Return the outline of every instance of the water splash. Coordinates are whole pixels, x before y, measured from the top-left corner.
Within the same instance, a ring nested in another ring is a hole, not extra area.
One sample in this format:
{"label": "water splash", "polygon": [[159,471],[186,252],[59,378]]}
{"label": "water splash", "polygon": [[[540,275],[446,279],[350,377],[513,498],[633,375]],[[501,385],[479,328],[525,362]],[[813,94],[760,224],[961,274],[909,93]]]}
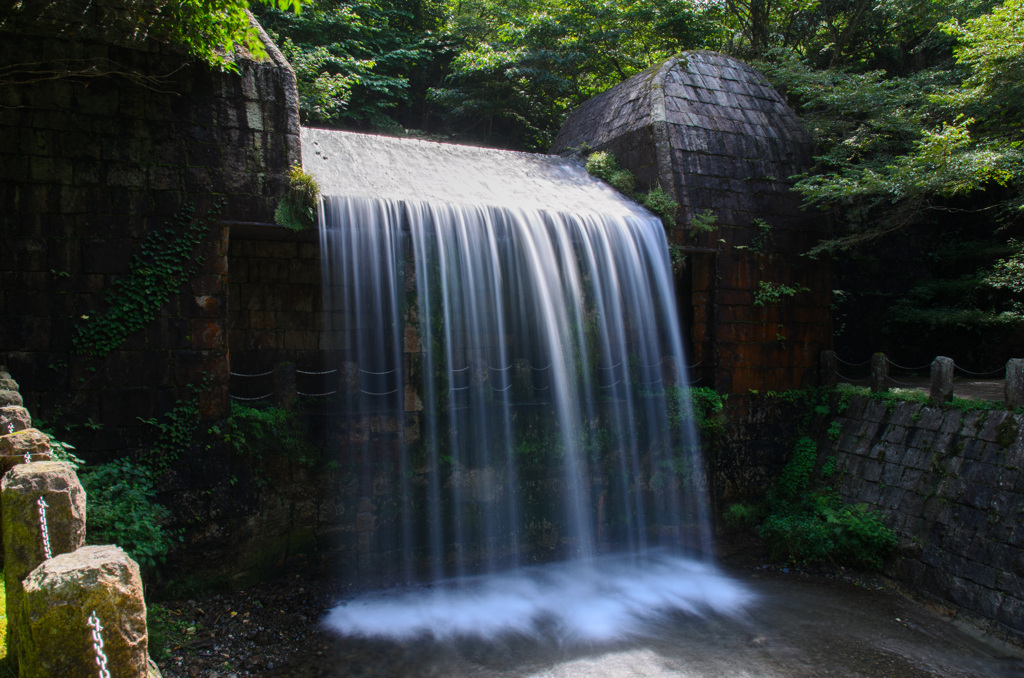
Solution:
{"label": "water splash", "polygon": [[519,569],[501,574],[445,580],[430,586],[375,593],[357,597],[331,611],[324,624],[343,635],[398,640],[429,638],[442,641],[463,638],[494,640],[511,634],[570,644],[604,643],[643,635],[667,614],[735,614],[754,599],[752,593],[708,564],[665,553],[647,553],[643,558],[607,557]]}

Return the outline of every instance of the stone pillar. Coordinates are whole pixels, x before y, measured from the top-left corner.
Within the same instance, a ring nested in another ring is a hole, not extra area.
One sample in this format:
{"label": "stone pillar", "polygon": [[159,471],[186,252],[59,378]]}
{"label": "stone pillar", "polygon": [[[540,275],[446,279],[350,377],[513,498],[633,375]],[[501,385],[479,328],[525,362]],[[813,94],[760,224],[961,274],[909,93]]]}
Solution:
{"label": "stone pillar", "polygon": [[953,392],[954,360],[947,357],[937,356],[932,363],[931,369],[930,402],[934,404],[940,404],[952,402]]}
{"label": "stone pillar", "polygon": [[1024,359],[1011,359],[1006,364],[1004,393],[1005,407],[1009,410],[1014,410],[1024,406]]}
{"label": "stone pillar", "polygon": [[84,546],[73,552],[57,556],[39,565],[24,579],[24,591],[21,603],[21,620],[24,625],[18,655],[21,678],[41,678],[59,676],[96,676],[98,671],[95,634],[101,641],[109,675],[118,678],[146,678],[149,674],[146,610],[139,566],[117,546]]}
{"label": "stone pillar", "polygon": [[21,431],[32,427],[30,414],[24,407],[18,406],[5,406],[0,408],[0,435]]}
{"label": "stone pillar", "polygon": [[4,391],[15,392],[19,391],[19,385],[8,371],[6,365],[0,365],[0,391]]}
{"label": "stone pillar", "polygon": [[[35,429],[29,428],[9,434],[0,436],[0,478],[17,465],[26,463],[26,458],[33,462],[50,461],[52,457],[48,436]],[[2,523],[0,523],[0,567],[2,567],[5,557],[3,552],[2,529]],[[3,408],[22,410],[24,408]]]}
{"label": "stone pillar", "polygon": [[0,478],[16,465],[25,463],[27,455],[31,461],[49,461],[52,457],[49,439],[47,435],[36,429],[31,428],[0,436]]}
{"label": "stone pillar", "polygon": [[822,386],[832,388],[836,387],[838,382],[838,361],[835,351],[827,350],[820,353],[819,368],[819,384]]}
{"label": "stone pillar", "polygon": [[[0,482],[0,520],[5,558],[4,571],[8,625],[7,638],[8,657],[17,657],[20,624],[19,617],[22,594],[22,580],[46,559],[41,508],[45,510],[46,535],[51,557],[74,551],[84,545],[86,529],[86,495],[72,467],[64,462],[39,462],[19,465],[9,471]],[[46,507],[40,507],[40,499],[45,501]],[[75,675],[58,673],[50,675]]]}
{"label": "stone pillar", "polygon": [[279,407],[288,408],[292,406],[297,398],[296,375],[296,367],[294,363],[288,362],[283,362],[275,365],[273,372],[273,387],[274,391],[273,400],[274,404]]}
{"label": "stone pillar", "polygon": [[19,392],[15,390],[6,390],[0,389],[0,407],[14,406],[19,407],[23,406],[23,400]]}
{"label": "stone pillar", "polygon": [[876,353],[872,355],[870,366],[870,390],[874,393],[888,391],[888,362],[884,353]]}

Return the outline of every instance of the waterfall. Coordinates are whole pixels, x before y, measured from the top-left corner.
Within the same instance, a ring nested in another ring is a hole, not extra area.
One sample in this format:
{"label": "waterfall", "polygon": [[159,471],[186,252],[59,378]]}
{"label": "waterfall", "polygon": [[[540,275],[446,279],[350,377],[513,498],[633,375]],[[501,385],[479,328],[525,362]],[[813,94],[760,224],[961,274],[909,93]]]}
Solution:
{"label": "waterfall", "polygon": [[[544,574],[551,581],[596,583],[593,572],[604,571],[602,582],[641,580],[653,572],[676,573],[660,583],[662,594],[652,605],[678,605],[701,577],[714,577],[704,474],[687,393],[686,363],[665,235],[660,221],[563,160],[437,145],[401,147],[401,142],[318,132],[306,146],[320,161],[318,176],[327,178],[320,215],[325,301],[335,349],[346,357],[351,387],[341,407],[349,412],[378,413],[393,423],[396,444],[387,449],[361,448],[362,488],[379,482],[381,467],[390,469],[389,537],[374,544],[408,582],[505,582],[510,590],[537,586],[507,579],[540,562],[561,562],[562,575]],[[341,186],[327,168],[363,166],[376,176]],[[331,623],[352,633],[352,615],[337,610]],[[698,560],[665,561],[666,553],[692,555]],[[642,569],[627,576],[618,569],[625,563]],[[618,594],[630,608],[630,585]]]}

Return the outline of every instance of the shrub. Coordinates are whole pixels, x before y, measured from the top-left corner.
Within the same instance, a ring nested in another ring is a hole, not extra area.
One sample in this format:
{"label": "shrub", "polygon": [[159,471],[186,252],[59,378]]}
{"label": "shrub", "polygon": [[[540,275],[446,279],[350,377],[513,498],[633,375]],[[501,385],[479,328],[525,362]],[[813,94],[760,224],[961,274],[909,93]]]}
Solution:
{"label": "shrub", "polygon": [[154,473],[150,468],[123,458],[106,464],[80,469],[79,476],[88,497],[88,520],[87,541],[91,544],[117,544],[143,567],[154,567],[163,560],[171,544],[171,535],[164,527],[170,517],[170,510],[154,501],[156,493]]}
{"label": "shrub", "polygon": [[610,153],[604,151],[600,151],[589,154],[586,164],[586,168],[587,172],[594,176],[610,183],[614,174],[620,169],[614,156]]}
{"label": "shrub", "polygon": [[322,459],[321,451],[309,438],[303,425],[292,410],[276,407],[256,408],[233,403],[228,424],[230,429],[226,437],[236,453],[258,460],[277,455],[283,455],[308,467],[312,467]]}

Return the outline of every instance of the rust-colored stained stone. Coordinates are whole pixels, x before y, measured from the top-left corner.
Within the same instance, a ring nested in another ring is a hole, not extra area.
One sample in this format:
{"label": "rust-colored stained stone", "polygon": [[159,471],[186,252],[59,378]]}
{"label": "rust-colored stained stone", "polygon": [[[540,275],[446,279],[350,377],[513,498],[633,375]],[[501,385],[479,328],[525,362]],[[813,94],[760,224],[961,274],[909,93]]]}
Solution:
{"label": "rust-colored stained stone", "polygon": [[221,320],[192,319],[191,322],[192,344],[192,349],[214,349],[225,348],[225,337]]}

